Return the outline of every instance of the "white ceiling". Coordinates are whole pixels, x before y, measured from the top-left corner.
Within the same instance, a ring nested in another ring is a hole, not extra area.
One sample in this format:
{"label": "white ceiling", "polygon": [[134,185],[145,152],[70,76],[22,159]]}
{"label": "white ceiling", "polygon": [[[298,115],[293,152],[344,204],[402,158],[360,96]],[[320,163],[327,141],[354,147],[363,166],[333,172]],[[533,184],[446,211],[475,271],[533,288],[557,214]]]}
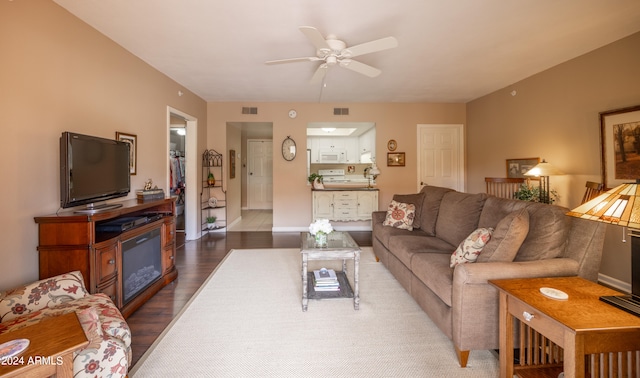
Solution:
{"label": "white ceiling", "polygon": [[[424,0],[217,0],[53,0],[146,62],[209,102],[227,101],[248,102],[467,102],[631,34],[640,31],[640,0]],[[303,34],[298,30],[298,26],[314,26],[325,35],[334,34],[350,46],[389,36],[397,37],[399,45],[396,49],[360,56],[357,60],[381,69],[383,73],[376,78],[369,78],[343,68],[332,67],[326,78],[326,87],[308,83],[319,62],[303,62],[266,66],[264,61],[315,55],[315,50]]]}

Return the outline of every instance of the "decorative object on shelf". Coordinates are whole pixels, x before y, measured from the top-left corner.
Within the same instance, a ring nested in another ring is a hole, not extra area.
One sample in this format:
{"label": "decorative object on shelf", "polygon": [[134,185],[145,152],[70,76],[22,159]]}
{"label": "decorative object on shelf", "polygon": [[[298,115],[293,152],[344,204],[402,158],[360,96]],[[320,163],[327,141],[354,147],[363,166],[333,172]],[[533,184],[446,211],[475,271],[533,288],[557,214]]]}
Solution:
{"label": "decorative object on shelf", "polygon": [[120,132],[116,132],[116,140],[124,142],[129,144],[130,148],[129,155],[130,153],[130,159],[129,163],[130,167],[130,175],[136,175],[137,171],[137,135]]}
{"label": "decorative object on shelf", "polygon": [[208,201],[208,203],[209,207],[214,208],[218,207],[217,206],[217,198],[215,197],[210,197]]}
{"label": "decorative object on shelf", "polygon": [[232,149],[229,150],[229,154],[230,160],[229,158],[230,166],[230,171],[229,175],[230,180],[235,178],[236,170],[236,151]]}
{"label": "decorative object on shelf", "polygon": [[392,152],[396,150],[397,146],[397,142],[393,139],[390,139],[387,144],[388,150]]}
{"label": "decorative object on shelf", "polygon": [[540,157],[534,158],[528,158],[510,159],[506,159],[507,178],[526,178],[525,173],[535,166],[540,162]]}
{"label": "decorative object on shelf", "polygon": [[315,237],[316,247],[327,247],[327,235],[334,231],[328,219],[317,219],[315,222],[311,223],[309,229],[309,233]]}
{"label": "decorative object on shelf", "polygon": [[640,142],[640,136],[637,135],[635,130],[640,126],[640,105],[636,105],[631,107],[600,112],[601,134],[600,138],[601,144],[601,151],[602,182],[605,188],[612,188],[639,178],[637,172],[640,171],[640,162],[629,158],[631,154],[635,154]]}
{"label": "decorative object on shelf", "polygon": [[[543,159],[543,161],[532,168],[523,175],[528,176],[534,176],[540,178],[539,185],[539,202],[546,203],[553,203],[554,199],[551,198],[550,193],[550,187],[549,176],[558,175],[564,175],[564,173]],[[557,198],[557,193],[555,195]]]}
{"label": "decorative object on shelf", "polygon": [[316,179],[317,177],[321,183],[323,180],[323,176],[316,173],[311,173],[308,177],[308,182],[312,184],[313,184]]}
{"label": "decorative object on shelf", "polygon": [[388,152],[387,155],[387,166],[405,166],[405,154],[404,152],[400,152],[394,153]]}
{"label": "decorative object on shelf", "polygon": [[311,173],[308,178],[309,183],[311,183],[313,189],[324,189],[323,180],[323,176],[316,173]]}
{"label": "decorative object on shelf", "polygon": [[206,219],[208,229],[212,230],[216,228],[216,223],[217,217],[215,216],[208,216]]}
{"label": "decorative object on shelf", "polygon": [[144,188],[143,186],[143,190],[151,190],[152,188],[153,182],[152,184],[152,179],[148,179],[145,183]]}
{"label": "decorative object on shelf", "polygon": [[207,184],[210,186],[214,186],[215,184],[215,177],[213,173],[211,172],[209,172],[207,180]]}
{"label": "decorative object on shelf", "polygon": [[294,160],[296,156],[296,144],[294,140],[289,136],[287,136],[287,138],[283,141],[282,146],[282,155],[285,160],[290,161]]}
{"label": "decorative object on shelf", "polygon": [[375,161],[372,161],[372,163],[370,167],[366,167],[364,170],[364,177],[369,179],[368,180],[368,188],[372,188],[371,179],[376,180],[377,176],[381,174],[381,172],[377,166],[376,167]]}

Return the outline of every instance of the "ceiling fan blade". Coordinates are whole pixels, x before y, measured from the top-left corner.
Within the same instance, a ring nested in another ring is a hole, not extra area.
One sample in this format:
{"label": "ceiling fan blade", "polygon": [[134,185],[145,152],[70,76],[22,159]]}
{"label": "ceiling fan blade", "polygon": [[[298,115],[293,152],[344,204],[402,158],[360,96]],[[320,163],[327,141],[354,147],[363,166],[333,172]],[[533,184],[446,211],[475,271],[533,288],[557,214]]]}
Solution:
{"label": "ceiling fan blade", "polygon": [[393,36],[384,38],[368,42],[353,46],[347,48],[342,51],[341,55],[347,58],[354,57],[384,50],[394,48],[398,46],[398,41]]}
{"label": "ceiling fan blade", "polygon": [[340,62],[340,66],[369,77],[377,77],[382,72],[378,69],[363,63],[354,60],[348,59],[342,59]]}
{"label": "ceiling fan blade", "polygon": [[312,61],[316,61],[321,60],[320,58],[316,57],[301,57],[299,58],[292,58],[277,60],[266,61],[265,64],[275,64],[288,63],[295,62]]}
{"label": "ceiling fan blade", "polygon": [[307,37],[317,50],[326,50],[330,51],[331,49],[324,37],[316,28],[307,26],[302,26],[298,29]]}
{"label": "ceiling fan blade", "polygon": [[310,81],[311,84],[316,84],[321,83],[327,72],[329,67],[327,63],[322,63],[315,72]]}

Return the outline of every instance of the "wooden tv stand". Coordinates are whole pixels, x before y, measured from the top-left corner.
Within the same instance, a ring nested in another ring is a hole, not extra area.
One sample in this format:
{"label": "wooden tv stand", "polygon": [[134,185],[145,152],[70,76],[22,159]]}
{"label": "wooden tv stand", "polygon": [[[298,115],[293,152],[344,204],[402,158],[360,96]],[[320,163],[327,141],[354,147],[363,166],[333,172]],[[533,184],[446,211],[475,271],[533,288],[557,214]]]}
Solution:
{"label": "wooden tv stand", "polygon": [[[175,222],[176,210],[174,197],[160,200],[140,202],[136,199],[121,201],[122,207],[92,214],[82,214],[71,211],[33,218],[38,225],[39,245],[39,277],[43,279],[72,271],[79,270],[83,275],[86,287],[92,294],[101,292],[110,296],[125,318],[132,313],[163,287],[177,278],[178,273],[174,263],[176,247],[175,242]],[[122,281],[122,242],[156,229],[160,229],[162,254],[162,276],[125,305],[123,302]],[[134,227],[123,232],[104,232],[96,231],[96,224],[125,217],[149,216],[153,214],[160,214],[159,219]]]}

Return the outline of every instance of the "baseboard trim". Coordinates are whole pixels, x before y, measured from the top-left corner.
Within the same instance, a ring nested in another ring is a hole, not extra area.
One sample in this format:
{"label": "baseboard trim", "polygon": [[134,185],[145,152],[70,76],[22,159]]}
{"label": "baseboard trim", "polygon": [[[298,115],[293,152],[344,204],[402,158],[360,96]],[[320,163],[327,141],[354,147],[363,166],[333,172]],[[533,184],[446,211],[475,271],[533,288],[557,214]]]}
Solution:
{"label": "baseboard trim", "polygon": [[603,274],[599,273],[598,278],[598,282],[610,287],[621,291],[627,293],[631,293],[631,284],[617,279]]}

